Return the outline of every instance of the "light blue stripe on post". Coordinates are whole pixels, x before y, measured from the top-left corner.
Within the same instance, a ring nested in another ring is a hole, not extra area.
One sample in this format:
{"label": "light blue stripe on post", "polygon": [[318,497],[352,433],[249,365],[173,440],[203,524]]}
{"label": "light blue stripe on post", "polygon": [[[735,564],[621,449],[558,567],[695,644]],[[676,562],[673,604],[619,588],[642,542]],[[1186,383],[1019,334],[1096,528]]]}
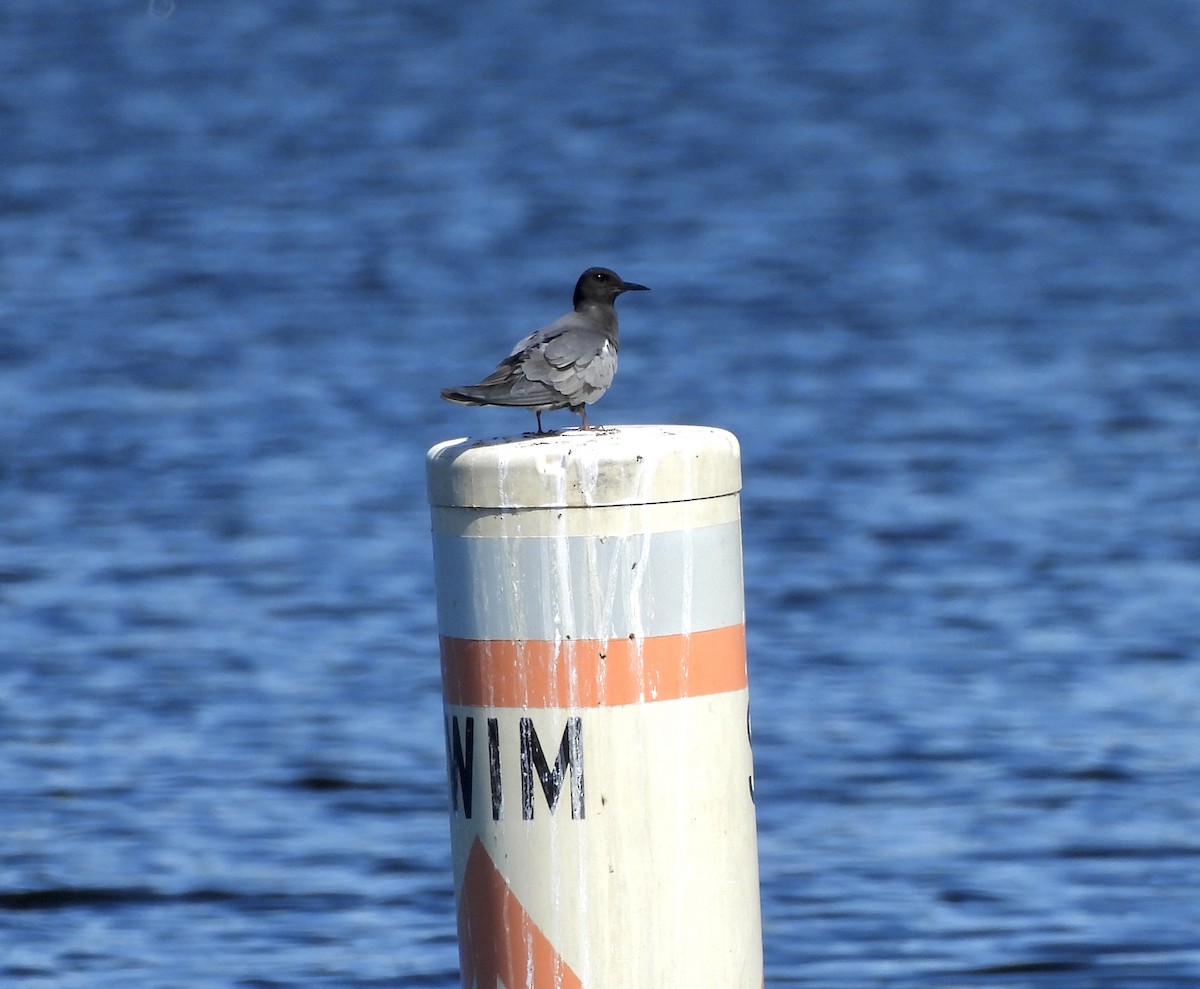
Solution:
{"label": "light blue stripe on post", "polygon": [[434,551],[440,634],[460,638],[509,640],[574,638],[597,639],[674,635],[741,624],[744,619],[740,523],[734,521],[700,528],[619,535],[510,538],[465,538],[434,532]]}

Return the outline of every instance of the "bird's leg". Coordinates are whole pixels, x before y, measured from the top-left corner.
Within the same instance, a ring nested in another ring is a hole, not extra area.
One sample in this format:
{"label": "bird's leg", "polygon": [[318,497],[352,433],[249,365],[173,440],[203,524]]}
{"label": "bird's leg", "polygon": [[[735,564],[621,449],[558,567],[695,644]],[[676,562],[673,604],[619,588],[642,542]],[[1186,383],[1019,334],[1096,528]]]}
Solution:
{"label": "bird's leg", "polygon": [[537,432],[540,436],[544,431],[542,426],[541,417],[541,409],[534,409],[537,422]]}
{"label": "bird's leg", "polygon": [[586,405],[580,405],[580,413],[582,421],[581,430],[588,430],[586,411]]}

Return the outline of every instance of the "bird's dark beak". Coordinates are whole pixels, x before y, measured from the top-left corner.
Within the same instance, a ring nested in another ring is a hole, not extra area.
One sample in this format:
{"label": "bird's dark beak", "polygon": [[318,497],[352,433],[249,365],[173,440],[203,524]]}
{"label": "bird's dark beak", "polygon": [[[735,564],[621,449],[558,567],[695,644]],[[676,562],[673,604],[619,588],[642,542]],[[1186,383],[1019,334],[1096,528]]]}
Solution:
{"label": "bird's dark beak", "polygon": [[622,291],[631,291],[642,290],[649,291],[648,287],[640,284],[627,282],[622,282]]}

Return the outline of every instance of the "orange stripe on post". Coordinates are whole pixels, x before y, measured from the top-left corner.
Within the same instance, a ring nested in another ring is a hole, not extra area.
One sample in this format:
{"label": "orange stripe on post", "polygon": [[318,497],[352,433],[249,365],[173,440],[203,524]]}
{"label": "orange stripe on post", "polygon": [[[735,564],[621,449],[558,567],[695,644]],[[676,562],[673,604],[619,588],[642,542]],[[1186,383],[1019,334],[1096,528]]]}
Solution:
{"label": "orange stripe on post", "polygon": [[740,690],[747,687],[745,625],[737,625],[686,634],[604,640],[480,640],[442,636],[441,645],[444,697],[448,704],[484,707],[589,708],[678,699]]}

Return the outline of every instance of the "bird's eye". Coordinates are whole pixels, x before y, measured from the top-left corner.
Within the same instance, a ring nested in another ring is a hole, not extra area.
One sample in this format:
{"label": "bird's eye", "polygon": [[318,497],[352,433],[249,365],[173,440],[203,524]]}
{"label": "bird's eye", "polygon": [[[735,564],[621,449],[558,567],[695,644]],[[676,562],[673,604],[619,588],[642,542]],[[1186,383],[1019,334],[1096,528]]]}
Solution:
{"label": "bird's eye", "polygon": [[607,275],[603,272],[598,272],[594,274],[595,280],[602,282],[607,280]]}

